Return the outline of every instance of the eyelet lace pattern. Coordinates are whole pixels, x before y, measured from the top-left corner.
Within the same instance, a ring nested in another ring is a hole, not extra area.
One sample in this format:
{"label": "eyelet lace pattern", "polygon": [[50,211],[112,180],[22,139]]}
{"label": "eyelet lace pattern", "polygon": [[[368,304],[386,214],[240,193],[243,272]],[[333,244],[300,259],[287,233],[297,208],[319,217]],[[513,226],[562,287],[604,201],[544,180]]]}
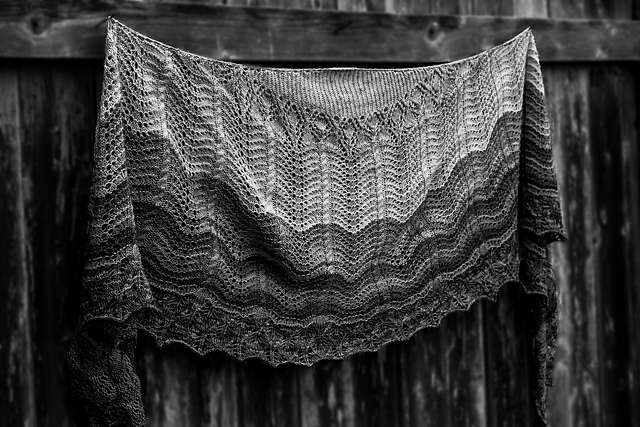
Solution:
{"label": "eyelet lace pattern", "polygon": [[472,57],[436,66],[395,69],[298,69],[254,68],[194,55],[153,40],[110,18],[107,32],[102,97],[97,128],[81,320],[69,353],[74,388],[87,402],[94,425],[145,425],[139,383],[131,363],[137,328],[150,332],[160,344],[179,341],[201,354],[220,349],[240,359],[259,357],[274,365],[289,362],[308,366],[321,359],[340,359],[357,352],[377,350],[387,342],[407,339],[421,328],[438,326],[446,313],[467,309],[481,297],[494,299],[503,283],[520,282],[526,291],[535,295],[530,324],[535,334],[537,423],[544,424],[544,403],[555,346],[557,322],[556,291],[547,255],[548,243],[564,239],[540,66],[534,40],[529,28],[507,42]]}

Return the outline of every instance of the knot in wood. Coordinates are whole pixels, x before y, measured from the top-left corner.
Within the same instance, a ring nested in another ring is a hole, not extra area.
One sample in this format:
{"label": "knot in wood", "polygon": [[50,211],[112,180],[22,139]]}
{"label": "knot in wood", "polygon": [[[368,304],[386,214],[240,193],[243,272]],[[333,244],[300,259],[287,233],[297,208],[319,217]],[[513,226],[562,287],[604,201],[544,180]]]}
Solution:
{"label": "knot in wood", "polygon": [[434,21],[428,26],[427,31],[427,36],[430,41],[433,41],[437,39],[441,31],[441,27],[437,21]]}
{"label": "knot in wood", "polygon": [[51,20],[48,16],[41,14],[37,14],[31,16],[28,20],[28,25],[33,34],[39,35],[45,32],[50,25]]}

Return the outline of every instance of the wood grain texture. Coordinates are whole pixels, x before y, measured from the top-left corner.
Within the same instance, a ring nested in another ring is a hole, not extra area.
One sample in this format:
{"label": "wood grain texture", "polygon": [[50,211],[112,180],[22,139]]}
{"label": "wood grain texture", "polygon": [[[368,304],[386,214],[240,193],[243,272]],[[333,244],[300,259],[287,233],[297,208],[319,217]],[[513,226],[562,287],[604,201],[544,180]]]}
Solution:
{"label": "wood grain texture", "polygon": [[[16,15],[14,10],[0,6],[0,13],[5,16],[0,22],[0,57],[30,57],[101,58],[104,51],[104,17],[111,14],[126,24],[148,36],[179,48],[208,57],[241,61],[290,61],[385,62],[421,63],[446,61],[466,57],[508,40],[527,27],[532,27],[541,56],[545,61],[640,60],[640,28],[631,21],[585,21],[571,20],[557,21],[540,19],[479,16],[404,15],[400,14],[294,10],[257,7],[234,7],[156,3],[127,3],[128,7],[117,8],[94,1],[94,8],[75,9],[69,5],[63,12],[55,11],[50,15]],[[474,6],[484,9],[480,4],[494,4],[477,0]],[[487,6],[485,13],[499,9]]]}
{"label": "wood grain texture", "polygon": [[513,0],[472,0],[473,8],[473,15],[508,16],[513,16]]}
{"label": "wood grain texture", "polygon": [[74,425],[75,412],[66,369],[66,352],[77,321],[81,289],[83,254],[86,238],[86,221],[91,167],[90,158],[96,113],[91,63],[70,68],[58,62],[46,70],[35,64],[20,65],[20,104],[23,178],[26,183],[24,212],[28,227],[28,238],[24,241],[30,248],[33,266],[32,310],[35,314],[33,343],[35,383],[39,426]]}
{"label": "wood grain texture", "polygon": [[514,16],[521,17],[548,18],[549,14],[547,4],[547,0],[513,0],[513,12]]}
{"label": "wood grain texture", "polygon": [[[547,100],[553,128],[554,152],[565,225],[569,241],[563,245],[554,245],[552,252],[560,301],[559,331],[553,377],[555,386],[550,390],[548,412],[551,425],[582,426],[601,426],[600,389],[598,362],[596,293],[598,284],[595,277],[597,261],[593,244],[597,232],[593,210],[593,170],[590,150],[588,86],[589,82],[588,69],[580,66],[545,68],[545,86],[549,88]],[[566,18],[570,17],[581,18],[587,17],[583,0],[549,3],[549,17]]]}
{"label": "wood grain texture", "polygon": [[[380,426],[398,427],[402,426],[402,403],[401,385],[403,380],[402,375],[401,358],[403,343],[391,343],[384,346],[377,352],[357,354],[352,357],[353,365],[351,375],[353,379],[353,389],[354,401],[351,405],[355,418],[355,427]],[[408,343],[416,344],[420,339],[413,339]]]}
{"label": "wood grain texture", "polygon": [[473,15],[473,0],[431,0],[431,13],[438,14],[466,15]]}
{"label": "wood grain texture", "polygon": [[638,2],[631,0],[565,0],[561,1],[553,1],[549,2],[549,16],[552,18],[568,18],[572,17],[576,19],[585,18],[625,19],[632,19],[633,4]]}
{"label": "wood grain texture", "polygon": [[357,420],[355,404],[365,404],[354,395],[354,358],[350,357],[341,361],[328,360],[319,362],[310,367],[298,367],[299,374],[300,425],[304,427],[318,427],[331,425],[345,427],[352,427],[365,424],[356,424]]}
{"label": "wood grain texture", "polygon": [[337,0],[337,10],[355,12],[367,12],[367,1],[363,0]]}
{"label": "wood grain texture", "polygon": [[640,402],[640,328],[633,327],[633,325],[640,325],[640,279],[638,269],[640,265],[638,261],[640,249],[640,227],[638,223],[640,219],[640,203],[638,199],[640,192],[640,151],[637,144],[640,139],[639,121],[640,107],[640,82],[637,77],[640,73],[640,64],[633,64],[627,77],[633,76],[633,84],[635,91],[631,91],[625,88],[626,97],[633,93],[635,97],[635,110],[623,110],[621,119],[625,123],[623,137],[622,155],[627,169],[623,173],[623,182],[625,194],[629,195],[625,202],[624,211],[630,215],[632,226],[625,235],[625,246],[624,250],[627,268],[631,270],[627,274],[630,279],[627,297],[627,307],[629,315],[630,333],[628,340],[628,346],[630,353],[630,361],[631,375],[634,380],[631,384],[630,396],[632,415],[632,423],[640,426],[640,406],[633,402]]}
{"label": "wood grain texture", "polygon": [[483,332],[484,321],[482,304],[476,304],[467,312],[454,313],[441,325],[444,350],[445,371],[447,378],[447,387],[449,396],[452,427],[483,427],[487,425],[487,392],[486,388],[487,376],[485,355],[486,353]]}
{"label": "wood grain texture", "polygon": [[24,185],[22,173],[22,161],[21,126],[19,106],[19,84],[17,67],[6,63],[0,64],[0,234],[0,318],[0,419],[11,425],[21,425],[27,427],[34,427],[38,425],[36,412],[35,381],[33,370],[33,311],[32,306],[33,266],[29,249],[26,245],[28,226],[24,213]]}
{"label": "wood grain texture", "polygon": [[389,9],[387,12],[399,14],[404,14],[423,15],[427,14],[432,13],[431,2],[428,0],[423,1],[403,0],[395,0],[390,2],[389,3]]}
{"label": "wood grain texture", "polygon": [[412,426],[487,426],[485,361],[482,328],[482,305],[477,303],[468,311],[449,314],[438,328],[431,328],[418,332],[411,340],[402,343],[400,371],[402,380],[403,416],[403,425]]}
{"label": "wood grain texture", "polygon": [[[375,426],[402,426],[401,419],[402,404],[400,395],[401,391],[400,350],[400,343],[394,343],[383,346],[378,352],[369,352],[354,355],[341,361],[323,361],[311,367],[299,367],[301,426],[309,427],[334,426],[356,427]],[[414,346],[419,341],[411,341]]]}
{"label": "wood grain texture", "polygon": [[267,362],[257,359],[250,359],[242,362],[233,360],[237,374],[237,389],[238,395],[237,399],[239,425],[246,427],[276,426],[291,427],[299,425],[297,369],[294,365],[283,365],[273,369]]}
{"label": "wood grain texture", "polygon": [[502,288],[495,303],[483,301],[483,312],[486,378],[487,427],[531,426],[533,415],[531,408],[532,398],[529,376],[530,350],[527,344],[527,316],[525,307],[526,295],[519,284],[511,284]]}
{"label": "wood grain texture", "polygon": [[631,117],[636,117],[634,79],[629,68],[621,66],[609,67],[601,66],[590,68],[589,107],[589,119],[594,176],[595,216],[598,232],[594,245],[598,260],[596,274],[598,284],[596,295],[598,317],[597,319],[600,357],[599,361],[601,413],[603,426],[628,424],[637,416],[638,400],[631,399],[638,396],[638,379],[632,347],[636,342],[633,308],[631,304],[640,284],[638,269],[640,259],[631,239],[637,236],[639,227],[637,181],[637,152],[630,150],[631,144],[637,145],[637,138]]}
{"label": "wood grain texture", "polygon": [[[636,145],[637,104],[633,74],[626,66],[618,64],[611,67],[596,66],[576,68],[566,82],[570,86],[577,75],[584,84],[580,87],[582,111],[577,122],[582,131],[577,142],[583,155],[560,166],[570,168],[571,175],[577,169],[584,173],[583,182],[587,187],[577,193],[568,190],[566,205],[570,222],[583,218],[587,221],[581,228],[570,230],[569,245],[572,249],[569,254],[559,254],[558,271],[567,260],[571,275],[584,268],[575,278],[569,278],[564,295],[572,304],[561,323],[561,338],[565,333],[568,340],[560,339],[559,351],[573,350],[576,356],[570,365],[564,360],[556,365],[556,374],[568,389],[553,392],[551,400],[555,406],[550,414],[568,425],[634,425],[638,423],[637,354],[633,348],[638,346],[637,332],[631,332],[630,324],[637,324],[638,266],[638,174]],[[629,0],[608,1],[589,0],[579,2],[553,3],[550,12],[553,17],[632,18],[632,6]],[[558,90],[566,90],[567,85],[557,85]],[[556,403],[554,397],[568,405]]]}
{"label": "wood grain texture", "polygon": [[202,417],[200,421],[204,427],[239,427],[239,418],[237,398],[238,394],[237,387],[237,362],[229,356],[220,352],[214,352],[202,357],[199,373],[201,408]]}
{"label": "wood grain texture", "polygon": [[[549,410],[550,426],[639,425],[640,322],[637,125],[640,90],[638,68],[594,68],[597,64],[546,64],[543,70],[554,137],[554,150],[569,242],[552,248],[561,301],[560,331]],[[104,27],[98,23],[108,12],[137,29],[182,48],[213,57],[252,61],[327,61],[367,65],[371,62],[425,63],[463,57],[502,42],[527,25],[532,26],[543,62],[639,59],[637,23],[622,21],[565,21],[572,18],[639,18],[640,2],[592,0],[513,0],[512,13],[515,17],[558,18],[550,21],[509,18],[445,18],[374,15],[365,17],[349,12],[298,12],[245,9],[223,10],[204,6],[232,2],[221,0],[197,0],[200,6],[150,5],[144,2],[25,2],[10,0],[0,5],[0,57],[89,57],[96,76],[91,97],[99,90]],[[506,401],[515,374],[524,368],[500,363],[508,353],[522,351],[521,343],[508,343],[512,318],[518,318],[517,297],[501,295],[499,304],[489,303],[445,322],[434,339],[425,331],[406,343],[397,343],[376,354],[356,355],[347,362],[328,362],[321,367],[281,370],[244,364],[217,352],[200,358],[148,348],[140,341],[138,367],[143,379],[150,425],[239,426],[243,425],[392,426],[443,419],[443,425],[507,425],[523,402],[520,394]],[[60,362],[77,309],[79,286],[78,248],[71,244],[84,229],[82,186],[88,170],[87,153],[73,134],[96,119],[85,110],[76,118],[73,105],[85,98],[83,61],[46,61],[32,62],[23,76],[12,62],[0,64],[0,292],[3,317],[0,327],[0,425],[87,425],[78,408],[69,403]],[[500,10],[504,2],[369,0],[357,3],[358,8],[402,14],[467,14]],[[248,0],[237,3],[260,7],[337,10],[338,0]],[[430,23],[438,23],[436,42],[427,38]],[[220,44],[204,47],[202,41],[220,34]],[[487,343],[507,342],[505,349],[487,351]],[[342,10],[360,9],[340,1]],[[50,273],[53,289],[43,289]],[[46,333],[59,333],[57,345]],[[281,39],[265,38],[282,30]],[[26,115],[22,124],[19,103]],[[423,394],[431,386],[436,394]],[[506,407],[505,418],[496,413]],[[439,412],[423,412],[429,406]],[[67,290],[60,283],[68,279]]]}
{"label": "wood grain texture", "polygon": [[446,381],[444,352],[440,338],[441,331],[437,329],[427,329],[417,333],[413,339],[403,343],[401,355],[402,393],[403,403],[403,425],[433,427],[450,425],[450,404]]}
{"label": "wood grain texture", "polygon": [[138,346],[136,350],[136,365],[140,379],[148,425],[160,427],[178,427],[199,425],[201,418],[201,406],[198,363],[200,358],[185,346],[173,343],[157,348],[153,338],[145,333],[140,333],[138,339]]}
{"label": "wood grain texture", "polygon": [[273,369],[273,373],[268,391],[269,409],[268,423],[273,426],[292,427],[300,426],[299,382],[299,368],[294,365],[287,364]]}
{"label": "wood grain texture", "polygon": [[593,242],[599,239],[594,212],[594,172],[591,157],[589,126],[589,102],[588,97],[589,77],[587,69],[573,66],[561,67],[555,66],[543,70],[551,123],[553,128],[554,152],[565,226],[568,234],[568,243],[553,246],[553,257],[560,301],[560,317],[558,341],[554,371],[554,384],[549,393],[549,417],[551,425],[596,427],[601,426],[600,413],[599,353],[597,342],[596,291],[597,287],[596,272],[598,261]]}

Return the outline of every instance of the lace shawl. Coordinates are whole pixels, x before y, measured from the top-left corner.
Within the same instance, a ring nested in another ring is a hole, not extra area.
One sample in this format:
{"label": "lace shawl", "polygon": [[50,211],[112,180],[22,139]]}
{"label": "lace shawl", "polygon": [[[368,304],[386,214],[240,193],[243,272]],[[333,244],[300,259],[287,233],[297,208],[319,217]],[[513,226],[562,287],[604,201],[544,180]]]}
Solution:
{"label": "lace shawl", "polygon": [[541,71],[533,35],[528,28],[505,43],[468,58],[435,66],[394,69],[329,68],[298,69],[258,68],[201,57],[155,41],[109,17],[104,66],[104,81],[97,124],[81,317],[69,353],[73,386],[88,406],[93,425],[146,425],[139,382],[132,364],[137,329],[148,331],[158,343],[180,342],[201,354],[219,349],[241,360],[256,356],[274,365],[289,362],[308,366],[321,359],[338,359],[410,337],[421,328],[438,326],[446,313],[467,309],[480,297],[495,298],[502,284],[519,281],[528,293],[539,294],[529,315],[534,337],[536,423],[545,424],[545,397],[555,345],[557,325],[556,291],[546,249],[550,242],[564,239]]}

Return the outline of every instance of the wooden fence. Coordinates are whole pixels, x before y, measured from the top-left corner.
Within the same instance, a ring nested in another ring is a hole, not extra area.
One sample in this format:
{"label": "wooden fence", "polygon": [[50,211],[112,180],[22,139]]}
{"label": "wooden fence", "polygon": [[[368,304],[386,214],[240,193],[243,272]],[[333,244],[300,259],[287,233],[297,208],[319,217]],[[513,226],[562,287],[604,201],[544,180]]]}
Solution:
{"label": "wooden fence", "polygon": [[[540,49],[568,242],[554,245],[553,254],[561,301],[559,340],[548,412],[551,426],[640,426],[640,203],[638,161],[640,26],[640,2],[631,0],[356,0],[305,0],[201,1],[177,4],[135,1],[7,1],[0,3],[0,315],[0,424],[11,426],[85,426],[88,420],[70,393],[65,356],[78,317],[92,149],[102,75],[103,18],[110,13],[130,26],[168,43],[209,56],[265,63],[381,64],[418,63],[459,59],[506,40],[530,25]],[[423,330],[407,341],[390,344],[375,353],[358,354],[342,361],[326,361],[309,368],[284,365],[274,369],[256,359],[241,362],[217,352],[201,357],[176,344],[156,349],[150,337],[141,333],[136,356],[150,426],[530,426],[531,415],[524,296],[518,287],[506,286],[496,303],[482,300],[467,312],[452,313],[438,329]]]}

